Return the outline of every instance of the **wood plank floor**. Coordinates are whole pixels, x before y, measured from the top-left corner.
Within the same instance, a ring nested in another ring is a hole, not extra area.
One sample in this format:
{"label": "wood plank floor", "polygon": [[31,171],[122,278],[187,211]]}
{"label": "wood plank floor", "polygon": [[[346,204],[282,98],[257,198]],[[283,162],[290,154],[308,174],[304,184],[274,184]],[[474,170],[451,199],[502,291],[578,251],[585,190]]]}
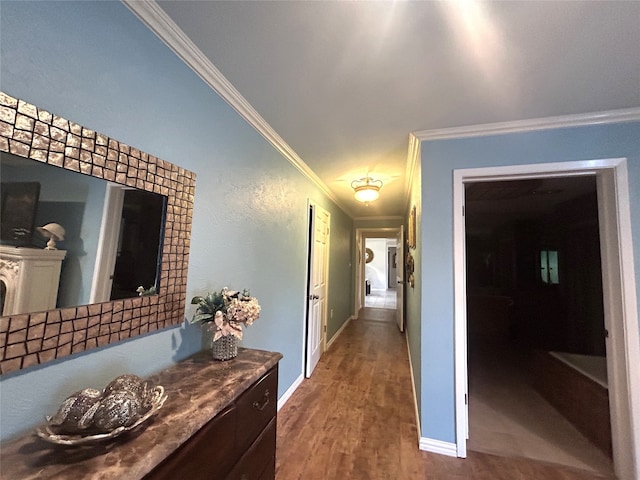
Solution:
{"label": "wood plank floor", "polygon": [[610,478],[583,471],[520,458],[509,458],[473,452],[465,460],[419,451],[413,397],[405,338],[394,325],[394,310],[365,309],[360,312],[359,319],[351,322],[332,346],[323,356],[310,379],[304,381],[278,414],[276,480],[414,480],[592,480]]}

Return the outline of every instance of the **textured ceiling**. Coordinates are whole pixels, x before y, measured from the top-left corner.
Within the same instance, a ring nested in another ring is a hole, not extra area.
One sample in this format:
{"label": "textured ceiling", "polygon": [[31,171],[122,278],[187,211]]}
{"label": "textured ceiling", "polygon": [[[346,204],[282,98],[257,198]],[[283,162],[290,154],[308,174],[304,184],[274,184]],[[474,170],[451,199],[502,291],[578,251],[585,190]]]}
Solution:
{"label": "textured ceiling", "polygon": [[[156,2],[268,123],[331,190],[348,213],[356,217],[403,215],[406,207],[405,174],[410,132],[496,122],[640,107],[640,1],[590,1],[483,2],[463,1],[422,2],[162,1]],[[350,181],[369,174],[384,181],[380,199],[366,208],[354,200]]]}

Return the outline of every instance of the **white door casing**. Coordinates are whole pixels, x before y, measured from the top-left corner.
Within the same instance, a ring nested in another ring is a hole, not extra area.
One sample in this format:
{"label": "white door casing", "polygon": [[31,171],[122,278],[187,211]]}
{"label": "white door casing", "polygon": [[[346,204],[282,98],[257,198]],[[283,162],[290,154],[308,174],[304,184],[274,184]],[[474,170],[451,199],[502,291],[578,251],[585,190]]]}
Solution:
{"label": "white door casing", "polygon": [[603,296],[605,311],[605,327],[610,332],[606,343],[615,474],[622,480],[640,480],[640,335],[638,329],[637,306],[626,159],[604,159],[572,162],[454,170],[453,194],[454,252],[454,304],[456,444],[458,457],[465,457],[468,434],[468,410],[466,405],[468,378],[467,366],[465,226],[463,211],[465,183],[532,178],[596,175],[603,279]]}
{"label": "white door casing", "polygon": [[[360,309],[365,306],[365,263],[364,259],[365,251],[365,243],[367,238],[393,238],[398,236],[399,227],[383,227],[381,228],[357,228],[355,234],[356,256],[355,294],[355,314],[357,315]],[[398,251],[398,265],[403,258]]]}
{"label": "white door casing", "polygon": [[404,276],[404,266],[406,246],[405,243],[404,227],[401,225],[396,238],[397,242],[396,249],[396,263],[397,267],[396,274],[396,279],[397,283],[396,288],[396,321],[399,329],[402,333],[404,330],[404,288],[406,284]]}
{"label": "white door casing", "polygon": [[363,306],[364,308],[365,300],[364,273],[364,240],[360,231],[356,229],[356,237],[355,241],[356,249],[356,275],[355,298],[355,306],[354,311],[356,315]]}
{"label": "white door casing", "polygon": [[100,236],[97,251],[89,303],[98,303],[109,301],[111,296],[113,277],[116,261],[124,200],[125,191],[129,188],[118,184],[110,183],[107,186],[100,232],[106,232]]}
{"label": "white door casing", "polygon": [[307,355],[306,376],[310,377],[326,346],[327,295],[328,287],[328,271],[330,228],[330,213],[318,206],[311,203],[310,208],[310,217],[311,225],[309,230],[311,235],[309,257],[309,264],[310,268],[309,277],[307,334]]}
{"label": "white door casing", "polygon": [[637,304],[628,188],[626,161],[622,160],[615,168],[604,169],[597,175],[598,208],[600,235],[605,327],[609,333],[606,343],[608,382],[615,472],[620,480],[640,480],[640,334],[638,330]]}

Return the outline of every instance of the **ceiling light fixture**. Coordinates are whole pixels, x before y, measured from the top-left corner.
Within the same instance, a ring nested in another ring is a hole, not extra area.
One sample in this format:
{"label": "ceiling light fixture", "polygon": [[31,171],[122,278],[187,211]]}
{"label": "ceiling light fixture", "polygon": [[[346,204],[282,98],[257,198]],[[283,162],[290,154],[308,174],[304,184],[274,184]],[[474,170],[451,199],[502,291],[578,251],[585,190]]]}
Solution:
{"label": "ceiling light fixture", "polygon": [[375,180],[369,176],[353,181],[351,185],[355,192],[355,198],[359,201],[365,203],[366,206],[371,202],[376,200],[379,196],[379,191],[383,184],[382,180]]}

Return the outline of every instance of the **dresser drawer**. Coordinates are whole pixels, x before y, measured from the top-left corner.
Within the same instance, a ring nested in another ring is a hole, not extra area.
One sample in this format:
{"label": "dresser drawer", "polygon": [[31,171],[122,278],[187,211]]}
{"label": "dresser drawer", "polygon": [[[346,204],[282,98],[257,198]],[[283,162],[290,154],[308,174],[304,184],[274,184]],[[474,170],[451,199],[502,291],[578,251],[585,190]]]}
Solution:
{"label": "dresser drawer", "polygon": [[237,412],[236,445],[240,452],[244,452],[254,441],[259,434],[277,413],[277,394],[278,370],[276,365],[255,384],[239,397],[236,402]]}
{"label": "dresser drawer", "polygon": [[226,480],[273,480],[275,476],[276,427],[276,420],[274,417],[270,422],[267,427],[244,455],[226,478]]}
{"label": "dresser drawer", "polygon": [[237,480],[262,480],[275,478],[275,461],[278,365],[276,365],[247,390],[231,405],[221,412],[146,476],[143,480],[218,480],[226,478]]}
{"label": "dresser drawer", "polygon": [[146,476],[143,480],[175,480],[179,479],[200,480],[207,480],[224,478],[235,462],[237,458],[229,452],[227,445],[234,440],[236,421],[236,406],[232,405],[220,413],[212,420],[199,430],[188,442],[184,444]]}

